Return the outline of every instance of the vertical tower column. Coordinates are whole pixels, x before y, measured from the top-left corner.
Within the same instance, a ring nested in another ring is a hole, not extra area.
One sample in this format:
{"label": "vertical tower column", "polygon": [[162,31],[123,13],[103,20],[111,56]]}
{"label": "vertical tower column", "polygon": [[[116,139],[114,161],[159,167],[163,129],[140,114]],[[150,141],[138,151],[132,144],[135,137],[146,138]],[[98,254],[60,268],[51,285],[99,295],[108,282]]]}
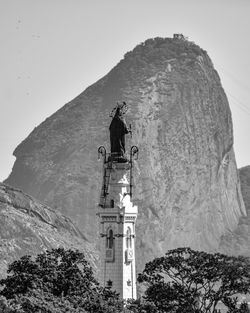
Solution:
{"label": "vertical tower column", "polygon": [[131,201],[132,157],[131,160],[123,163],[120,163],[114,160],[104,161],[103,176],[103,183],[98,213],[100,226],[101,254],[101,271],[102,275],[101,280],[103,286],[107,286],[118,292],[123,299],[136,298],[136,283],[135,260],[135,224],[138,211]]}

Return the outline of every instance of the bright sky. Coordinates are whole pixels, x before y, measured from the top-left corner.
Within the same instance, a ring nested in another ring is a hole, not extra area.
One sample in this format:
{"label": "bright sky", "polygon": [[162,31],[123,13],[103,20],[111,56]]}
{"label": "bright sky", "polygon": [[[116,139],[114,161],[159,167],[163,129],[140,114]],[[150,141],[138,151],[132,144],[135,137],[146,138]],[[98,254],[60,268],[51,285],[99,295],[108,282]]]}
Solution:
{"label": "bright sky", "polygon": [[220,75],[222,83],[228,97],[233,117],[236,159],[239,168],[250,164],[250,147],[248,139],[250,134],[250,83],[249,79],[250,65],[250,0],[244,0],[51,0],[0,0],[0,147],[0,181],[8,177],[14,162],[12,153],[17,145],[38,125],[46,118],[110,71],[128,51],[147,39],[155,37],[172,37],[173,33],[182,33],[207,51]]}

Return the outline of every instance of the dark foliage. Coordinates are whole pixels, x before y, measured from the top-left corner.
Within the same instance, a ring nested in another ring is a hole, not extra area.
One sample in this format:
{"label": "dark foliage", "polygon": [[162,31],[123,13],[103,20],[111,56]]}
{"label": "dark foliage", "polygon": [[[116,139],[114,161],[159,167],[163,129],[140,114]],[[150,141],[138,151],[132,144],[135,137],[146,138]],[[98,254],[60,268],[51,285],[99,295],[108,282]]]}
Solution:
{"label": "dark foliage", "polygon": [[146,264],[145,269],[142,274],[139,274],[138,281],[142,283],[146,283],[148,287],[145,294],[145,300],[153,303],[157,308],[159,312],[184,312],[217,312],[216,307],[219,301],[225,304],[228,308],[230,312],[241,312],[237,307],[237,294],[247,294],[250,290],[250,263],[248,258],[228,256],[219,253],[213,254],[191,250],[190,248],[179,248],[174,250],[170,250],[164,257],[158,258]]}
{"label": "dark foliage", "polygon": [[158,313],[159,311],[154,303],[147,301],[141,298],[134,300],[130,299],[126,304],[125,313]]}
{"label": "dark foliage", "polygon": [[143,274],[139,274],[138,281],[148,286],[144,297],[137,300],[128,300],[125,309],[117,293],[107,288],[102,288],[94,277],[92,269],[82,253],[70,250],[56,249],[39,254],[34,260],[29,256],[25,256],[9,265],[7,278],[1,280],[0,303],[0,313],[84,313],[88,312],[105,313],[117,313],[121,312],[132,313],[186,313],[219,312],[216,307],[219,301],[223,302],[228,308],[228,313],[250,313],[246,302],[237,307],[237,294],[250,292],[250,264],[249,259],[242,257],[233,257],[220,254],[211,254],[203,252],[194,251],[189,248],[179,248],[168,252],[164,257],[158,258],[146,264]]}
{"label": "dark foliage", "polygon": [[119,300],[118,294],[106,288],[100,287],[93,274],[93,270],[83,254],[78,251],[66,250],[59,248],[39,254],[34,261],[31,256],[24,256],[19,260],[14,262],[9,266],[7,278],[1,280],[0,284],[3,288],[0,292],[1,296],[5,297],[8,301],[1,300],[3,307],[6,306],[6,312],[41,312],[45,313],[74,312],[105,312],[112,313],[119,312],[123,307],[123,302]]}

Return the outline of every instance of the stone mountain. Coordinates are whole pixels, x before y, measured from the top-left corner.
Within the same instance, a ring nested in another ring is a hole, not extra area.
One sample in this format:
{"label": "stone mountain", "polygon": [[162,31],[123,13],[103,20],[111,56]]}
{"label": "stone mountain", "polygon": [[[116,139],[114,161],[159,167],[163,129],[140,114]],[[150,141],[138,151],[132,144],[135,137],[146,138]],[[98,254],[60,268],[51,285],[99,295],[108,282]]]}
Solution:
{"label": "stone mountain", "polygon": [[127,54],[109,73],[47,119],[32,132],[15,150],[16,161],[12,171],[6,182],[21,189],[74,219],[80,229],[91,242],[98,241],[96,209],[101,189],[102,175],[101,164],[97,162],[97,149],[101,144],[109,148],[108,138],[109,114],[118,100],[125,101],[130,105],[126,120],[132,124],[133,138],[127,140],[127,149],[132,144],[138,145],[140,151],[139,158],[135,165],[133,202],[139,206],[136,243],[139,268],[148,260],[157,255],[162,255],[166,250],[179,246],[188,246],[209,251],[223,249],[221,239],[237,229],[239,220],[246,214],[245,207],[242,197],[233,146],[233,132],[230,108],[218,75],[207,53],[194,43],[182,39],[162,38],[154,38],[146,41]]}
{"label": "stone mountain", "polygon": [[0,183],[0,277],[6,276],[7,265],[24,255],[36,255],[44,250],[59,247],[63,247],[67,249],[77,249],[84,252],[87,258],[94,267],[97,263],[98,256],[94,252],[93,245],[90,244],[70,219],[42,204],[35,200],[31,197],[16,189]]}
{"label": "stone mountain", "polygon": [[228,232],[222,237],[220,245],[220,250],[225,253],[232,254],[245,255],[250,256],[250,166],[247,166],[240,169],[239,173],[241,185],[241,189],[246,209],[246,216],[241,217],[239,221],[236,229],[232,232]]}

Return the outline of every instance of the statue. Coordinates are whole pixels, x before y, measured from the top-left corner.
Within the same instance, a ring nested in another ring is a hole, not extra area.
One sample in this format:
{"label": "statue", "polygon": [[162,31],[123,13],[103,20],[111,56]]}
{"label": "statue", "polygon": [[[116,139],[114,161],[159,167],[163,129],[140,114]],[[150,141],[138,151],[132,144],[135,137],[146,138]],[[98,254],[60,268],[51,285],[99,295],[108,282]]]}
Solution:
{"label": "statue", "polygon": [[112,120],[109,128],[110,132],[110,139],[111,153],[112,157],[119,158],[122,162],[122,159],[126,160],[125,155],[125,135],[132,131],[127,127],[127,126],[126,122],[123,116],[126,113],[127,109],[127,105],[124,101],[122,104],[117,103],[117,105],[112,111],[110,115],[110,116],[114,118]]}

